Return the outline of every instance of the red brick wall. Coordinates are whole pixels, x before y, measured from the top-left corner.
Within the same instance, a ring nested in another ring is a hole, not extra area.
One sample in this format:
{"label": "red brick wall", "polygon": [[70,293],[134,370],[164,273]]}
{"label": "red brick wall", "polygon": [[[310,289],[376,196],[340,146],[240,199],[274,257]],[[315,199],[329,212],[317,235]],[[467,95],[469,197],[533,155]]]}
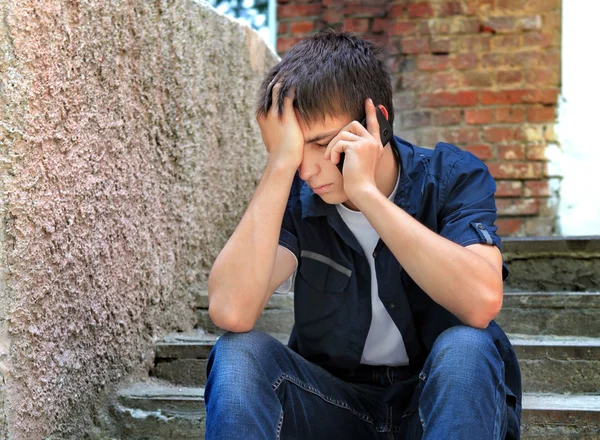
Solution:
{"label": "red brick wall", "polygon": [[416,1],[366,0],[351,2],[336,0],[278,0],[278,50],[281,55],[299,40],[327,26],[336,26],[387,47],[394,80],[395,131],[402,137],[419,145],[433,147],[437,141],[451,142],[472,152],[485,161],[497,183],[498,226],[502,235],[551,235],[555,228],[555,212],[550,202],[545,157],[546,143],[555,141],[553,127],[560,84],[560,57],[561,25],[560,0],[508,0]]}

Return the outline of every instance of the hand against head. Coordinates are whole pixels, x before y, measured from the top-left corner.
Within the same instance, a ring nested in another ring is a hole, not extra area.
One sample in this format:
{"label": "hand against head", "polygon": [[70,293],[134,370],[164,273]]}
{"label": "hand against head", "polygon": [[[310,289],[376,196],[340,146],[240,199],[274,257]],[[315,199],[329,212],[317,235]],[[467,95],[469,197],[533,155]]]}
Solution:
{"label": "hand against head", "polygon": [[325,152],[325,158],[336,164],[340,161],[340,154],[346,154],[343,167],[344,189],[347,196],[352,199],[354,193],[368,185],[376,186],[375,174],[383,154],[383,146],[380,139],[379,128],[375,107],[371,99],[366,99],[365,106],[367,128],[363,127],[358,121],[352,121],[337,134],[330,142]]}
{"label": "hand against head", "polygon": [[279,97],[282,83],[278,82],[272,86],[272,103],[268,113],[257,117],[257,121],[260,127],[262,138],[266,149],[269,154],[269,161],[280,166],[298,168],[302,162],[303,154],[304,138],[295,113],[293,105],[295,92],[293,88],[284,98],[283,113],[279,114]]}

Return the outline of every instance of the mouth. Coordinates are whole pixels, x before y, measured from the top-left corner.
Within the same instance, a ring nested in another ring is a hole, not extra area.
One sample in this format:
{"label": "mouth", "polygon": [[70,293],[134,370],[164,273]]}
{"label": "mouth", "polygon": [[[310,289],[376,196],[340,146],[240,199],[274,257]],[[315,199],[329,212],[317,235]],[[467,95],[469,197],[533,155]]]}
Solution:
{"label": "mouth", "polygon": [[330,189],[333,184],[327,184],[317,187],[313,188],[311,187],[314,193],[317,194],[321,194],[326,192]]}

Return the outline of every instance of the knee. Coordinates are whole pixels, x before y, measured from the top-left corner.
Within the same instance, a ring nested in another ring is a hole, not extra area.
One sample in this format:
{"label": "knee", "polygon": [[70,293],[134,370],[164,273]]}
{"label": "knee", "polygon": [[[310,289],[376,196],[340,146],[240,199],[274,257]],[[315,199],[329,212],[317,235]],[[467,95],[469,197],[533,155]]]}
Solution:
{"label": "knee", "polygon": [[207,375],[217,369],[222,372],[229,369],[233,373],[238,373],[242,370],[247,373],[254,368],[258,368],[261,360],[266,359],[265,355],[274,351],[274,344],[279,343],[271,336],[261,331],[254,330],[242,333],[227,332],[218,339],[210,353],[207,368]]}
{"label": "knee", "polygon": [[455,378],[459,376],[471,377],[473,372],[488,368],[495,368],[504,365],[490,334],[486,330],[465,326],[456,326],[448,329],[439,335],[434,344],[428,359],[429,369],[444,370],[444,376]]}

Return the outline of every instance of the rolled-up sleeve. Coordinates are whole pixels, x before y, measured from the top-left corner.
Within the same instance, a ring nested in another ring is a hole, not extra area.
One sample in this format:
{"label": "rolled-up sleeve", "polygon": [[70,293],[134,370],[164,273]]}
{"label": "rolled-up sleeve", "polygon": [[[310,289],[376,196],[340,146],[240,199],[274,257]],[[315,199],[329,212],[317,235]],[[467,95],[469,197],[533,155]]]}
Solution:
{"label": "rolled-up sleeve", "polygon": [[[465,152],[457,161],[453,163],[442,186],[442,207],[439,220],[440,228],[440,235],[460,245],[482,244],[493,245],[501,249],[501,241],[497,234],[497,228],[495,224],[497,213],[495,198],[496,184],[485,164],[472,154]],[[503,264],[503,280],[508,276],[507,266]]]}

